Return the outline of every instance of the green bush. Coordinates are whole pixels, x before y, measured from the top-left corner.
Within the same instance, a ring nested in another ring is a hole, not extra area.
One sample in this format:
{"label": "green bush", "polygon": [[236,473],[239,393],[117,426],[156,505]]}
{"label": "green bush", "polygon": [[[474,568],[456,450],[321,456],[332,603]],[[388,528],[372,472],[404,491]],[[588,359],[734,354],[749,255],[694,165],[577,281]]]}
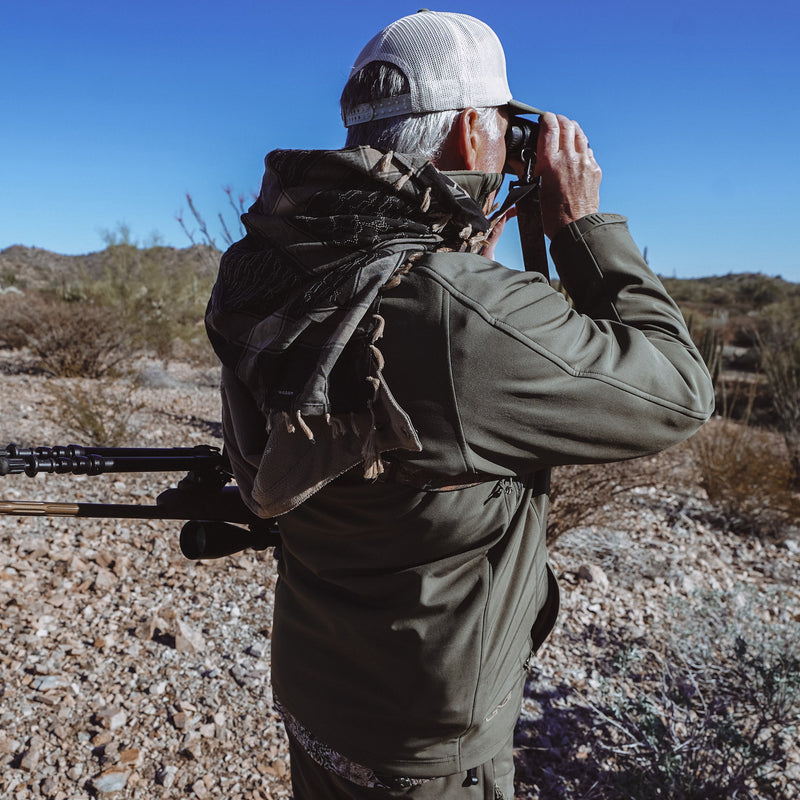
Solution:
{"label": "green bush", "polygon": [[202,321],[214,278],[212,271],[208,268],[199,270],[196,262],[178,258],[178,252],[158,247],[140,248],[123,241],[109,244],[103,254],[103,275],[96,280],[84,282],[80,288],[93,303],[115,310],[125,322],[130,331],[132,349],[152,353],[161,358],[170,358],[176,341],[195,343],[205,339]]}

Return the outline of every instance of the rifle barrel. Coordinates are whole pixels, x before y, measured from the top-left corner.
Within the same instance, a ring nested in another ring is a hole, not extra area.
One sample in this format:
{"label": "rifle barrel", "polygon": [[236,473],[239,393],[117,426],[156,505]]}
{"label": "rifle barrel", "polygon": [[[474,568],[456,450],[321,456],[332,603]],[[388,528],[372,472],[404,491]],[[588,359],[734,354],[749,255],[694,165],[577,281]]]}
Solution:
{"label": "rifle barrel", "polygon": [[103,518],[150,519],[165,519],[186,520],[188,516],[186,509],[171,508],[167,506],[143,505],[74,503],[26,501],[0,501],[0,515],[43,516],[59,516]]}

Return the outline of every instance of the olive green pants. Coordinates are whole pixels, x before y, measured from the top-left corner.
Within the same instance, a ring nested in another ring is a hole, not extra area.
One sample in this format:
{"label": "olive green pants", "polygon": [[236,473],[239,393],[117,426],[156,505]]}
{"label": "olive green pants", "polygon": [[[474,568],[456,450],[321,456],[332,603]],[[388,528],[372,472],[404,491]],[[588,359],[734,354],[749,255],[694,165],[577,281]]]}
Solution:
{"label": "olive green pants", "polygon": [[421,785],[406,789],[365,788],[340,777],[317,764],[289,734],[292,783],[294,800],[392,800],[396,798],[411,798],[415,800],[514,800],[514,788],[513,736],[495,758],[471,771],[434,779]]}

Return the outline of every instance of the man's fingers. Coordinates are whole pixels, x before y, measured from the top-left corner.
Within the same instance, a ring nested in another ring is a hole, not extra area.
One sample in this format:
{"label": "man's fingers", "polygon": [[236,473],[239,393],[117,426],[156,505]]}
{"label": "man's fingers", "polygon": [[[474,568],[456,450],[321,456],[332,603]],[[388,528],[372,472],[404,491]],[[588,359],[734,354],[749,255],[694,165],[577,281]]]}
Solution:
{"label": "man's fingers", "polygon": [[540,118],[540,133],[537,148],[539,155],[543,155],[548,162],[553,163],[559,154],[566,155],[576,152],[581,154],[591,152],[587,137],[578,123],[563,115],[556,115],[546,111]]}
{"label": "man's fingers", "polygon": [[589,152],[590,150],[588,138],[579,125],[575,122],[575,150],[580,153]]}
{"label": "man's fingers", "polygon": [[587,137],[578,123],[562,115],[543,114],[540,120],[541,127],[534,174],[542,179],[540,197],[545,234],[551,238],[566,225],[590,213],[595,213],[599,207],[599,188],[602,174],[589,145]]}
{"label": "man's fingers", "polygon": [[487,238],[487,243],[482,251],[482,255],[490,259],[494,259],[495,250],[499,239],[508,220],[517,216],[517,211],[516,207],[512,207],[504,212],[500,217],[492,219],[493,225],[488,237]]}
{"label": "man's fingers", "polygon": [[539,139],[537,143],[537,153],[546,153],[550,161],[557,154],[559,147],[559,139],[560,135],[559,124],[556,115],[550,112],[546,112],[540,116],[540,132]]}
{"label": "man's fingers", "polygon": [[563,115],[558,115],[557,119],[560,129],[559,134],[559,149],[563,151],[573,151],[575,147],[576,123]]}

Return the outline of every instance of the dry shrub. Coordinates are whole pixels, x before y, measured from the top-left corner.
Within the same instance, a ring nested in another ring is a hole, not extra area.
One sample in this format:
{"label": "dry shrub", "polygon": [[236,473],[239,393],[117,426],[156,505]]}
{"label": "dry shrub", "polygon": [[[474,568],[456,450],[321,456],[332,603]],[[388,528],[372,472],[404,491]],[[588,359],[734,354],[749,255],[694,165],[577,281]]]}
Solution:
{"label": "dry shrub", "polygon": [[773,306],[761,321],[758,342],[761,366],[770,389],[778,427],[785,439],[793,474],[793,486],[800,491],[800,319],[800,297],[792,297]]}
{"label": "dry shrub", "polygon": [[553,688],[551,676],[529,684],[525,692],[542,715],[532,724],[524,722],[516,731],[517,784],[532,793],[519,796],[566,800],[709,800],[732,798],[744,800],[796,800],[800,786],[800,751],[796,746],[800,732],[800,621],[785,599],[785,587],[738,584],[728,590],[702,591],[669,600],[663,614],[653,614],[647,634],[631,630],[619,617],[578,629],[567,627],[559,633],[586,666],[587,677],[570,678],[570,665],[555,675],[562,680]]}
{"label": "dry shrub", "polygon": [[550,545],[567,531],[573,528],[613,521],[619,509],[619,502],[634,489],[656,485],[663,479],[663,468],[657,459],[647,458],[604,464],[571,465],[554,468],[552,473],[547,533],[547,540]]}
{"label": "dry shrub", "polygon": [[116,447],[124,445],[133,445],[138,429],[133,422],[136,413],[143,408],[144,404],[134,401],[130,387],[117,381],[111,382],[96,380],[89,383],[66,381],[53,382],[47,387],[53,403],[49,407],[50,418],[66,431],[75,435],[85,443],[93,446]]}
{"label": "dry shrub", "polygon": [[788,526],[800,519],[800,496],[793,491],[793,473],[784,442],[779,435],[738,422],[722,418],[712,420],[691,440],[690,445],[699,473],[701,486],[706,492],[709,500],[724,517],[727,523],[734,532],[778,538],[783,536]]}
{"label": "dry shrub", "polygon": [[13,302],[4,302],[2,323],[0,323],[0,345],[15,349],[28,349],[34,357],[37,368],[56,377],[100,377],[114,371],[133,351],[129,325],[114,309],[95,304],[66,302],[54,296],[33,293]]}
{"label": "dry shrub", "polygon": [[800,772],[800,761],[794,747],[800,728],[800,625],[787,614],[764,621],[764,609],[783,598],[767,597],[753,587],[740,587],[731,594],[703,592],[691,602],[676,601],[670,611],[668,629],[661,631],[659,651],[633,644],[616,652],[605,683],[605,702],[591,704],[602,720],[597,755],[614,764],[611,796],[645,800],[656,797],[702,800],[709,798],[793,798]]}
{"label": "dry shrub", "polygon": [[205,307],[213,284],[215,271],[207,256],[210,249],[201,247],[183,251],[160,247],[141,248],[130,242],[129,231],[123,229],[118,236],[108,235],[108,247],[88,266],[62,275],[60,284],[53,283],[48,291],[8,292],[0,293],[0,347],[30,350],[43,371],[58,377],[101,377],[125,362],[145,352],[166,360],[177,354],[201,365],[213,362],[203,323]]}

